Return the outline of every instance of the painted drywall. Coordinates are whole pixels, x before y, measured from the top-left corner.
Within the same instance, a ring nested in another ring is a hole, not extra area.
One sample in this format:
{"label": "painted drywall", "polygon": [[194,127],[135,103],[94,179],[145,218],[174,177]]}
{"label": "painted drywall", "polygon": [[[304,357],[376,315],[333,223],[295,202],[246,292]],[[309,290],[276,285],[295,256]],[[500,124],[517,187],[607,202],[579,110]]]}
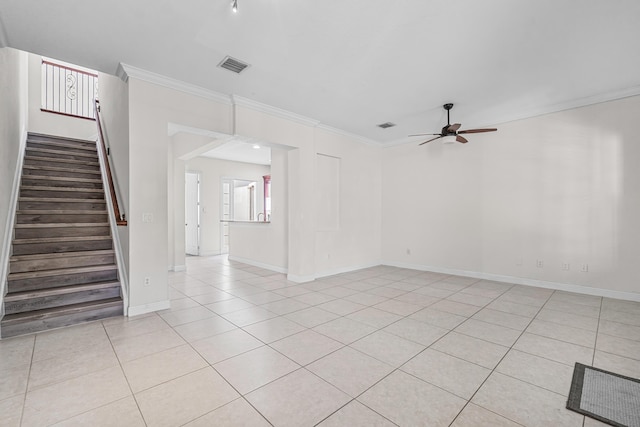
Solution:
{"label": "painted drywall", "polygon": [[[640,275],[637,270],[640,208],[640,145],[638,140],[637,119],[640,115],[640,96],[619,100],[503,124],[496,133],[473,135],[468,144],[442,145],[436,141],[420,147],[410,144],[385,149],[382,164],[383,193],[382,240],[383,262],[429,269],[453,270],[559,284],[576,285],[575,289],[596,294],[605,289],[621,296],[640,297]],[[588,266],[588,272],[581,271],[583,264]]]}
{"label": "painted drywall", "polygon": [[0,311],[3,310],[2,300],[6,291],[5,287],[12,230],[16,199],[21,171],[21,162],[26,141],[26,133],[28,116],[27,109],[28,86],[27,81],[27,58],[24,52],[5,47],[0,49],[0,196]]}
{"label": "painted drywall", "polygon": [[[291,280],[306,281],[325,275],[376,264],[380,261],[380,207],[381,199],[380,148],[361,143],[356,138],[318,127],[315,123],[279,117],[242,106],[236,106],[236,133],[289,147],[287,162],[288,168],[288,275]],[[339,230],[319,230],[316,222],[318,194],[332,193],[336,190],[319,188],[324,185],[335,187],[331,182],[319,179],[316,169],[317,154],[340,158],[339,207]]]}
{"label": "painted drywall", "polygon": [[233,259],[246,262],[281,272],[287,272],[288,268],[288,168],[288,152],[282,149],[274,148],[271,152],[271,166],[270,170],[271,178],[272,213],[270,223],[245,224],[235,223],[230,225],[230,244],[229,257]]}
{"label": "painted drywall", "polygon": [[[106,144],[109,149],[109,160],[112,171],[112,175],[116,189],[120,210],[127,219],[129,210],[129,110],[128,85],[115,76],[99,73],[99,97],[101,109],[101,117]],[[119,238],[125,264],[125,270],[129,272],[129,228],[121,226],[118,229]]]}
{"label": "painted drywall", "polygon": [[185,160],[195,157],[204,149],[220,143],[210,137],[183,132],[178,132],[170,137],[168,160],[168,243],[168,271],[180,271],[186,269],[185,252],[185,210],[184,206],[185,196]]}
{"label": "painted drywall", "polygon": [[[331,168],[316,171],[315,183],[316,187],[313,193],[316,197],[337,192],[338,218],[330,221],[317,221],[315,233],[315,263],[317,276],[327,275],[356,268],[378,265],[381,255],[381,169],[380,148],[355,142],[346,136],[318,128],[315,133],[317,158],[334,159],[333,166],[339,165],[339,171],[335,171]],[[316,211],[323,212],[317,204],[325,202],[321,199],[316,199]],[[338,183],[330,177],[326,174],[337,175]]]}
{"label": "painted drywall", "polygon": [[85,119],[65,116],[48,112],[41,111],[42,75],[41,62],[43,57],[33,54],[28,54],[29,108],[29,132],[68,137],[71,138],[95,140],[97,133],[96,121]]}
{"label": "painted drywall", "polygon": [[[169,251],[168,233],[169,227],[168,213],[170,208],[168,203],[170,140],[168,133],[169,123],[226,133],[230,133],[231,123],[230,106],[147,82],[133,77],[128,79],[129,94],[129,263],[130,303],[136,313],[160,308],[168,304],[168,288],[167,255]],[[153,219],[149,222],[143,222],[143,215]],[[144,286],[145,278],[149,278],[149,286]]]}
{"label": "painted drywall", "polygon": [[[241,179],[256,182],[257,186],[256,191],[257,209],[259,213],[262,208],[262,177],[271,173],[271,168],[267,166],[202,157],[198,157],[185,162],[186,171],[200,173],[200,254],[206,256],[220,254],[221,244],[221,228],[220,224],[221,216],[221,178]],[[184,251],[184,238],[182,238],[182,246]],[[184,212],[184,199],[183,197],[182,209]],[[184,187],[184,175],[182,181]]]}
{"label": "painted drywall", "polygon": [[24,84],[20,83],[25,81],[24,74],[27,69],[22,69],[24,53],[10,48],[1,48],[0,53],[0,91],[1,95],[0,110],[0,230],[3,234],[0,241],[5,242],[5,225],[9,216],[14,214],[9,209],[19,158],[22,154],[20,150],[23,132],[26,127],[26,119],[23,114],[25,102],[23,97],[25,93]]}

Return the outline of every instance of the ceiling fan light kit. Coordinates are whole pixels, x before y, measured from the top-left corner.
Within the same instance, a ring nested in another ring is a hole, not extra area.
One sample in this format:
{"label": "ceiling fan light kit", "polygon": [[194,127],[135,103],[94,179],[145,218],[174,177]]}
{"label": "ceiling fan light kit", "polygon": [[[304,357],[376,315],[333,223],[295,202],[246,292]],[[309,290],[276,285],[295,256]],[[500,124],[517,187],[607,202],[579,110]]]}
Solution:
{"label": "ceiling fan light kit", "polygon": [[451,144],[455,142],[463,143],[467,143],[468,141],[465,137],[461,136],[462,134],[492,132],[497,130],[496,128],[470,129],[457,131],[462,125],[458,123],[450,124],[450,111],[453,107],[454,103],[447,103],[442,106],[447,112],[447,124],[442,128],[440,133],[426,134],[420,134],[408,135],[411,136],[418,136],[431,135],[435,137],[421,143],[418,145],[422,145],[441,138],[443,144]]}
{"label": "ceiling fan light kit", "polygon": [[456,137],[452,135],[450,135],[442,137],[442,143],[445,144],[452,144],[456,142]]}

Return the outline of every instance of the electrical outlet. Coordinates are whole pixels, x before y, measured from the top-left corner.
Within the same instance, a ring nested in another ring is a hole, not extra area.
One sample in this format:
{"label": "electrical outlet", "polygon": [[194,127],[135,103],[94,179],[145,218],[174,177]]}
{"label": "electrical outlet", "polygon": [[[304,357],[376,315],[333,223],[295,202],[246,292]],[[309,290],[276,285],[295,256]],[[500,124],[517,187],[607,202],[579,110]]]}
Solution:
{"label": "electrical outlet", "polygon": [[568,262],[564,262],[562,265],[562,270],[567,271],[571,270],[570,269],[570,264]]}
{"label": "electrical outlet", "polygon": [[536,266],[539,268],[543,268],[544,264],[543,260],[538,259],[536,263]]}
{"label": "electrical outlet", "polygon": [[409,255],[411,255],[411,249],[409,248],[406,249],[406,254]]}
{"label": "electrical outlet", "polygon": [[584,272],[585,273],[589,271],[588,263],[587,265],[586,263],[581,265],[581,272]]}
{"label": "electrical outlet", "polygon": [[142,222],[145,223],[151,223],[154,221],[154,217],[152,213],[143,213],[142,216]]}
{"label": "electrical outlet", "polygon": [[146,287],[150,286],[150,277],[145,277],[144,280],[144,286]]}

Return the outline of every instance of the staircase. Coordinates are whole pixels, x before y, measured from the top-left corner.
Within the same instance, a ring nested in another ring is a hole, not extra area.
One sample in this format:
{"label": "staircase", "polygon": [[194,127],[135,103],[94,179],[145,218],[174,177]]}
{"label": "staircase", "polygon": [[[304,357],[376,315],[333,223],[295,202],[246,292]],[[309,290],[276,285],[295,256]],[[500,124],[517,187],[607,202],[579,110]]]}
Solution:
{"label": "staircase", "polygon": [[7,280],[7,293],[4,299],[5,314],[1,321],[0,330],[3,338],[81,323],[123,314],[123,305],[98,157],[95,142],[29,133],[26,149]]}

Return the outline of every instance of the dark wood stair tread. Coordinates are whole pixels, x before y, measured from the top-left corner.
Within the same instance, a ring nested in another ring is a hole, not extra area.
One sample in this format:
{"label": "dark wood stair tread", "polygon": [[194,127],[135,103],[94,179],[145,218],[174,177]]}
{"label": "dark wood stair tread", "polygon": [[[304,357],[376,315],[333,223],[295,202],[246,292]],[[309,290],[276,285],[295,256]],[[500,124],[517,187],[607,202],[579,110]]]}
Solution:
{"label": "dark wood stair tread", "polygon": [[96,161],[80,160],[53,157],[37,156],[31,156],[27,154],[25,157],[25,161],[30,160],[41,161],[45,161],[49,163],[53,162],[58,163],[62,163],[73,164],[98,167],[100,162]]}
{"label": "dark wood stair tread", "polygon": [[116,253],[113,249],[108,249],[106,250],[80,251],[72,252],[50,253],[39,254],[21,255],[13,256],[10,258],[10,262],[23,261],[37,260],[57,258],[79,257],[81,256],[104,255],[108,255]]}
{"label": "dark wood stair tread", "polygon": [[50,191],[55,192],[61,191],[70,192],[78,192],[99,193],[104,193],[104,190],[102,188],[98,189],[88,188],[66,187],[59,187],[37,186],[25,186],[21,186],[21,191],[24,190]]}
{"label": "dark wood stair tread", "polygon": [[98,223],[34,223],[36,224],[27,223],[15,224],[15,229],[23,229],[46,228],[53,228],[86,227],[102,227],[109,226],[109,222],[100,222]]}
{"label": "dark wood stair tread", "polygon": [[18,209],[16,213],[19,215],[88,215],[104,215],[108,211],[86,210],[75,210],[53,209],[28,209],[22,210]]}
{"label": "dark wood stair tread", "polygon": [[13,239],[13,244],[22,244],[45,243],[51,243],[74,242],[84,241],[103,240],[111,240],[111,236],[76,236],[72,237],[51,237],[39,238],[17,239]]}
{"label": "dark wood stair tread", "polygon": [[2,321],[2,327],[10,325],[29,321],[45,319],[49,318],[95,310],[101,308],[116,307],[124,303],[121,297],[88,302],[40,310],[5,315]]}
{"label": "dark wood stair tread", "polygon": [[61,177],[42,175],[23,175],[22,177],[23,179],[32,180],[56,181],[67,182],[73,182],[94,183],[102,183],[101,179],[78,178],[72,177]]}
{"label": "dark wood stair tread", "polygon": [[95,145],[95,141],[76,138],[72,138],[63,136],[43,134],[35,132],[29,132],[28,134],[27,141],[37,142],[35,140],[59,141],[68,142],[82,143],[87,144],[91,144]]}
{"label": "dark wood stair tread", "polygon": [[73,274],[91,273],[101,271],[117,270],[117,266],[113,263],[108,265],[103,265],[84,267],[76,267],[55,269],[38,271],[14,273],[9,273],[7,279],[8,281],[12,281],[24,279],[29,279],[45,277],[59,276]]}
{"label": "dark wood stair tread", "polygon": [[73,152],[68,151],[64,150],[60,150],[53,148],[47,148],[33,147],[27,146],[26,151],[27,155],[34,153],[43,153],[51,155],[56,155],[71,156],[92,159],[97,158],[97,151],[85,153]]}
{"label": "dark wood stair tread", "polygon": [[38,290],[34,290],[11,293],[7,294],[4,299],[5,302],[13,302],[22,301],[34,298],[38,298],[69,294],[77,292],[111,288],[116,287],[120,287],[120,282],[116,281],[107,281],[105,282],[98,282],[86,284],[62,286],[54,288],[50,288]]}
{"label": "dark wood stair tread", "polygon": [[[62,167],[50,166],[27,165],[22,166],[26,169],[37,170],[42,170],[58,172],[73,172],[77,173],[88,174],[101,175],[101,171],[96,171],[84,169],[75,169]],[[28,176],[33,176],[31,175],[25,175]]]}
{"label": "dark wood stair tread", "polygon": [[[27,141],[27,143],[45,145],[50,147],[54,149],[60,148],[64,149],[67,148],[76,150],[82,150],[93,153],[98,152],[95,146],[95,142],[93,146],[74,143],[65,142],[52,140],[36,140],[32,139]],[[31,147],[34,148],[42,148],[40,147]]]}
{"label": "dark wood stair tread", "polygon": [[73,203],[75,202],[80,203],[84,202],[97,203],[106,203],[105,199],[91,199],[69,198],[63,198],[65,199],[57,198],[35,197],[19,197],[18,202],[59,202],[63,201],[65,203]]}
{"label": "dark wood stair tread", "polygon": [[9,274],[0,280],[6,280],[7,290],[3,303],[6,314],[1,321],[3,338],[83,323],[123,314],[124,308],[119,271],[113,246],[106,201],[96,142],[69,138],[28,133],[15,223],[13,228],[12,255],[9,259]]}

